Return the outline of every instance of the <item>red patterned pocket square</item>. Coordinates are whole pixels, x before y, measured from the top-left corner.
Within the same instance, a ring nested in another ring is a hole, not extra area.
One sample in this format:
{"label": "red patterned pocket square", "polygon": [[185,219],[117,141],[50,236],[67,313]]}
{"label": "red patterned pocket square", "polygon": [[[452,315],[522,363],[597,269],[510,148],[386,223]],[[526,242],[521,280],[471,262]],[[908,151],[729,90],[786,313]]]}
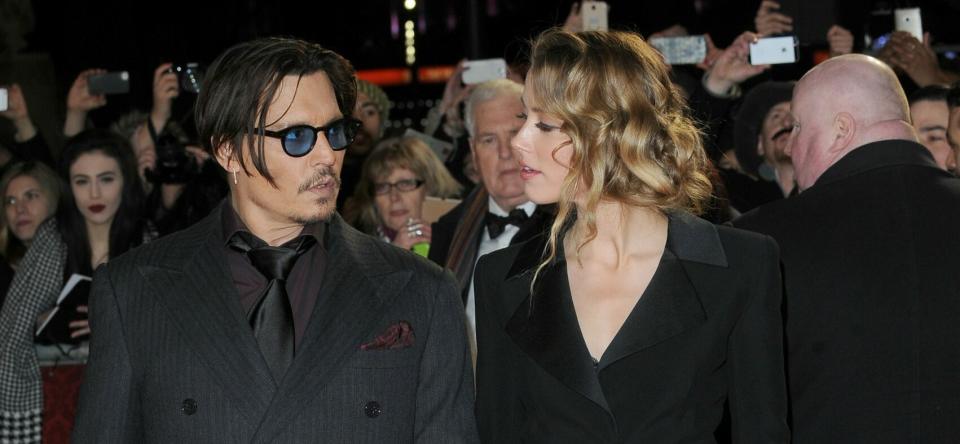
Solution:
{"label": "red patterned pocket square", "polygon": [[377,350],[400,349],[413,346],[415,339],[413,330],[409,322],[405,321],[399,321],[388,328],[373,340],[360,346],[360,350]]}

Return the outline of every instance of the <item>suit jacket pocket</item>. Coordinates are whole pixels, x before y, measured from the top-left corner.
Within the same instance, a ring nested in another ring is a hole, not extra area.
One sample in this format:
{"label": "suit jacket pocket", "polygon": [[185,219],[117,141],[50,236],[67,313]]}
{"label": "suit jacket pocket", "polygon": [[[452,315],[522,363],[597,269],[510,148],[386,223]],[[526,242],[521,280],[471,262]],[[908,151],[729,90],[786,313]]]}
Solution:
{"label": "suit jacket pocket", "polygon": [[414,366],[419,362],[420,356],[420,350],[414,346],[409,348],[378,350],[359,350],[355,351],[347,366],[354,368],[397,368]]}

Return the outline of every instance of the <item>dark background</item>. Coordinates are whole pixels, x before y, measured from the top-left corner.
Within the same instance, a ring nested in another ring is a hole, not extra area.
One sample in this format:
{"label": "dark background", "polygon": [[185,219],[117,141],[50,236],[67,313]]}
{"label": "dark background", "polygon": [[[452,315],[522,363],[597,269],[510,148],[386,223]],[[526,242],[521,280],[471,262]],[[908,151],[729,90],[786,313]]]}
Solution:
{"label": "dark background", "polygon": [[[403,22],[409,18],[417,21],[417,66],[452,65],[462,58],[506,57],[509,61],[523,59],[527,40],[548,27],[562,24],[573,2],[569,0],[418,0],[415,11],[405,11],[402,0],[362,0],[299,2],[284,0],[267,1],[255,0],[171,0],[163,2],[135,2],[115,0],[0,0],[0,15],[9,4],[32,5],[33,27],[25,36],[26,47],[0,57],[0,83],[19,82],[25,89],[32,116],[46,135],[56,139],[57,125],[61,125],[66,93],[78,72],[91,67],[131,72],[131,94],[109,97],[109,105],[90,114],[91,121],[103,127],[132,108],[149,110],[153,69],[163,62],[209,62],[231,44],[262,36],[285,35],[315,41],[340,53],[352,61],[356,69],[405,68]],[[699,0],[633,1],[609,0],[611,28],[634,30],[646,35],[678,23],[695,33],[709,32],[718,46],[724,46],[743,30],[753,29],[753,18],[760,0]],[[836,0],[839,22],[861,36],[869,11],[877,8],[921,5],[925,27],[942,42],[960,42],[959,0],[896,1]],[[442,95],[443,83],[420,84],[415,77],[411,84],[385,88],[392,100],[406,105],[393,113],[394,121],[409,118],[416,123],[431,102]],[[192,97],[184,93],[174,106],[180,120],[188,120]],[[0,143],[12,133],[7,121],[0,122]],[[810,1],[831,9],[833,1]],[[391,22],[397,23],[399,34],[391,33]]]}

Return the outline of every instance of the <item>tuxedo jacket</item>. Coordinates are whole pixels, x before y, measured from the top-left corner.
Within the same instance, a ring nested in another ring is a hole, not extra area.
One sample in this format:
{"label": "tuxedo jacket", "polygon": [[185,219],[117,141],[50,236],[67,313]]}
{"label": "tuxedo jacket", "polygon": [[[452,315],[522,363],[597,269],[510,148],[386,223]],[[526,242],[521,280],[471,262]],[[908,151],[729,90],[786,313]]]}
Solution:
{"label": "tuxedo jacket", "polygon": [[728,402],[734,443],[786,443],[788,439],[780,309],[781,291],[776,244],[767,237],[727,227],[718,227],[684,212],[671,213],[666,249],[651,282],[598,363],[593,362],[582,337],[570,293],[563,252],[542,270],[531,293],[531,283],[544,251],[545,236],[486,255],[479,262],[476,275],[478,363],[477,372],[477,415],[482,443],[711,443],[724,415],[724,404]]}
{"label": "tuxedo jacket", "polygon": [[828,169],[810,188],[791,198],[759,208],[734,222],[736,226],[771,235],[781,246],[785,287],[787,364],[794,443],[954,443],[960,441],[960,180],[937,167],[927,148],[913,142],[892,140],[865,145],[852,151]]}
{"label": "tuxedo jacket", "polygon": [[[473,416],[473,381],[461,305],[452,277],[424,259],[354,230],[335,215],[329,224],[325,243],[329,259],[312,317],[292,363],[282,380],[275,384],[242,311],[225,256],[220,211],[216,211],[196,225],[121,256],[96,272],[91,295],[91,334],[90,357],[83,383],[73,439],[77,443],[182,442],[405,442],[476,442]],[[402,322],[411,327],[414,341],[406,347],[360,349]]]}
{"label": "tuxedo jacket", "polygon": [[[462,299],[466,302],[481,240],[485,232],[485,217],[489,209],[489,195],[482,186],[478,186],[462,202],[432,224],[432,235],[429,259],[439,265],[452,271],[458,283]],[[519,244],[541,233],[548,232],[553,221],[553,206],[537,206],[536,210],[510,241],[511,245]]]}

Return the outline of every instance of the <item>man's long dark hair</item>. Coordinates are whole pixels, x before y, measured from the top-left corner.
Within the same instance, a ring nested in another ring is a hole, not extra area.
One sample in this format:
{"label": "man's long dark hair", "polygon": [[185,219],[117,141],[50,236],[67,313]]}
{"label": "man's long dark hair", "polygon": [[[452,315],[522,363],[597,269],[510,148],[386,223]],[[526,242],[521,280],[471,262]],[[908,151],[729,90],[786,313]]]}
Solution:
{"label": "man's long dark hair", "polygon": [[275,37],[258,39],[233,46],[217,57],[206,72],[204,82],[217,88],[202,88],[197,100],[195,111],[196,128],[201,142],[214,157],[217,149],[229,145],[233,147],[232,156],[239,161],[244,171],[249,171],[239,151],[246,146],[255,169],[272,184],[273,180],[264,161],[263,128],[273,123],[266,121],[267,110],[285,76],[291,75],[301,77],[319,72],[326,74],[334,91],[339,109],[344,116],[351,116],[355,104],[357,84],[351,64],[340,55],[319,45],[301,40]]}
{"label": "man's long dark hair", "polygon": [[67,246],[68,256],[64,274],[65,279],[75,273],[91,276],[93,272],[91,261],[92,254],[85,221],[76,204],[70,180],[70,168],[80,156],[90,153],[102,153],[118,162],[123,180],[120,205],[110,227],[108,257],[113,258],[142,243],[145,229],[144,204],[145,198],[132,148],[127,140],[112,132],[100,129],[91,129],[83,132],[69,139],[61,155],[59,174],[66,182],[56,217],[61,237]]}

